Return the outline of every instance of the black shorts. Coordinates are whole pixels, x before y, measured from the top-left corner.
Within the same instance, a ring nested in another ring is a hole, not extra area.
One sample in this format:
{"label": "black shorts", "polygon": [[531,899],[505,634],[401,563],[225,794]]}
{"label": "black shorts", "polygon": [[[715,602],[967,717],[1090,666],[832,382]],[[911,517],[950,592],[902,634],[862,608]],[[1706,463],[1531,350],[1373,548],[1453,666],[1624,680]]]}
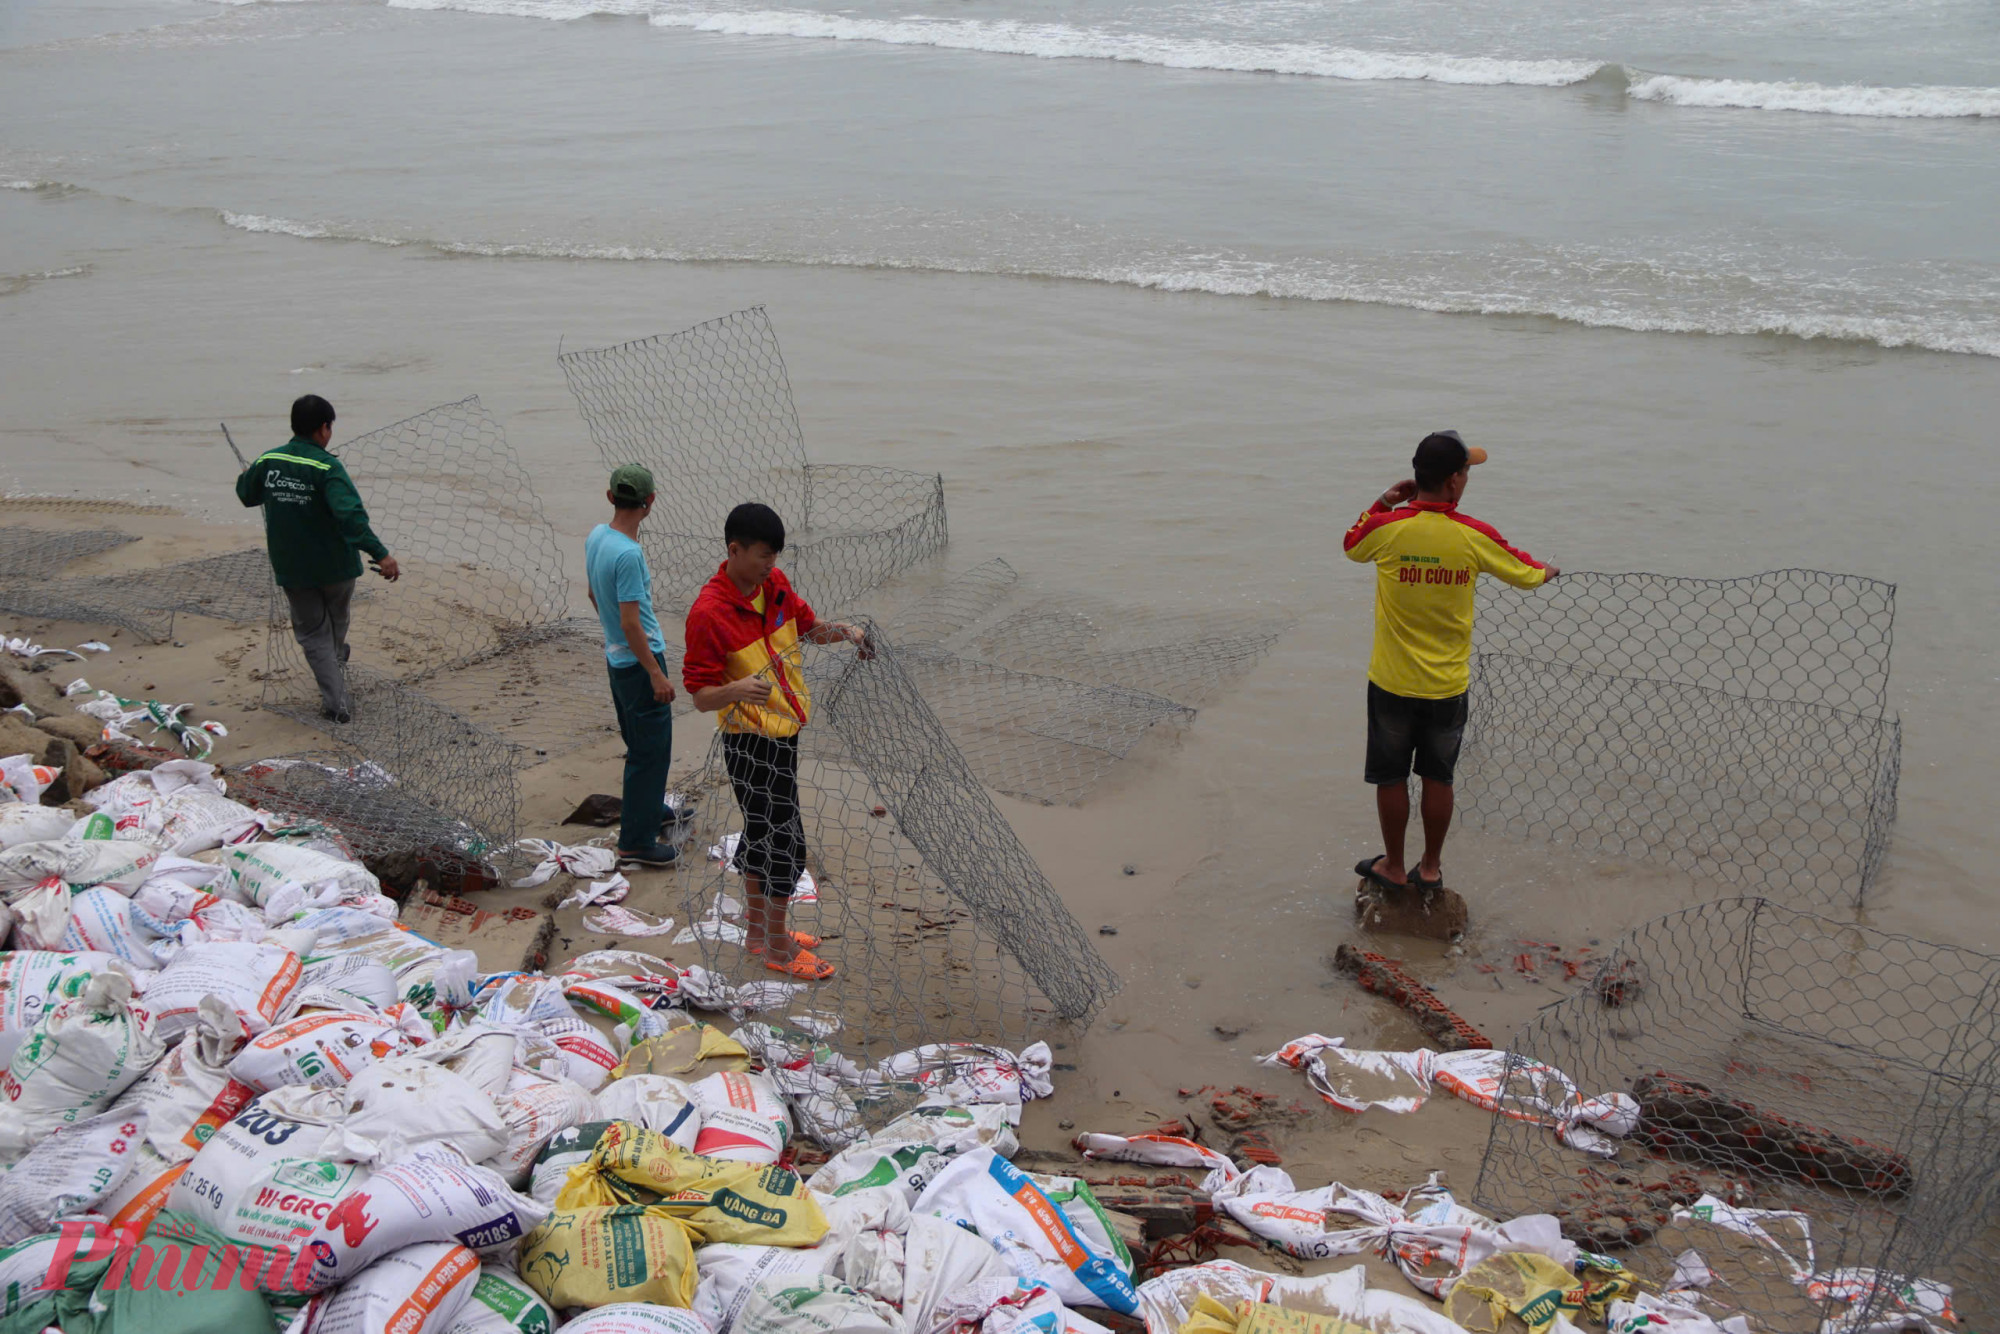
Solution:
{"label": "black shorts", "polygon": [[1405,783],[1413,769],[1420,778],[1451,784],[1467,718],[1467,694],[1440,699],[1418,699],[1393,694],[1370,682],[1367,689],[1368,729],[1365,781],[1375,785]]}
{"label": "black shorts", "polygon": [[722,742],[724,764],[744,819],[743,833],[730,868],[760,880],[763,895],[780,900],[792,898],[803,863],[805,851],[797,788],[798,738],[773,738],[751,733],[723,733]]}

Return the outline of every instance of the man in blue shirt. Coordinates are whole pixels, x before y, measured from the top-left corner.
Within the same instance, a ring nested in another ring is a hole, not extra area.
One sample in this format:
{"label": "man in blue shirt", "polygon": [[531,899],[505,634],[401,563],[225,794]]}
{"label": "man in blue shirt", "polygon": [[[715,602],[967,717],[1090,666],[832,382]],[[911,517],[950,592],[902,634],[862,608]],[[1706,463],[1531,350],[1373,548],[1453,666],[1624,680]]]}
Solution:
{"label": "man in blue shirt", "polygon": [[651,473],[639,465],[624,465],[612,472],[607,498],[615,508],[611,521],[593,528],[586,541],[586,567],[589,596],[604,629],[610,687],[626,748],[618,854],[621,864],[655,869],[673,866],[677,851],[660,841],[671,752],[672,727],[670,705],[675,693],[663,665],[665,646],[652,604],[649,569],[637,537],[640,523],[650,512],[656,491]]}

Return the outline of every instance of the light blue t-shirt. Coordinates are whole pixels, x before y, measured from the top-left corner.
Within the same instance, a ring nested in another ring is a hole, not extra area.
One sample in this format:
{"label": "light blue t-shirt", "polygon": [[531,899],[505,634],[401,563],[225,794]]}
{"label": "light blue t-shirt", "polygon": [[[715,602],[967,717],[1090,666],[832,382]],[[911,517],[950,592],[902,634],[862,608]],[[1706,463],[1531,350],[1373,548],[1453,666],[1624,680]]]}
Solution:
{"label": "light blue t-shirt", "polygon": [[654,653],[664,659],[665,646],[652,604],[649,573],[641,545],[605,524],[593,528],[586,541],[586,578],[595,601],[605,636],[607,661],[614,667],[634,666],[638,660],[628,647],[620,619],[620,602],[637,602],[642,630]]}

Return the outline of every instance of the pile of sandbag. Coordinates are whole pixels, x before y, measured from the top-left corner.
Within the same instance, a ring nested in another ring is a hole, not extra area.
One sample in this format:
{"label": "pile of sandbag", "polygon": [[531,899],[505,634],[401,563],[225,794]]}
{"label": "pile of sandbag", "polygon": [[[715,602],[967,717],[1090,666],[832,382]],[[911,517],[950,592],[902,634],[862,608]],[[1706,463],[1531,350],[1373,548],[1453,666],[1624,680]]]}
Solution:
{"label": "pile of sandbag", "polygon": [[[92,791],[88,813],[0,802],[0,898],[10,952],[0,953],[0,1275],[10,1297],[0,1329],[89,1328],[104,1334],[162,1334],[224,1328],[319,1334],[524,1334],[561,1328],[587,1334],[776,1334],[781,1330],[1098,1332],[1074,1307],[1138,1312],[1130,1257],[1086,1184],[1013,1167],[1021,1103],[1048,1093],[1048,1048],[926,1047],[862,1068],[748,1014],[791,1000],[796,984],[737,983],[626,950],[585,954],[556,973],[483,973],[478,960],[403,928],[396,904],[330,832],[236,804],[211,765],[176,760]],[[921,1090],[923,1106],[870,1135],[853,1101],[890,1085]],[[801,1132],[839,1151],[808,1181],[785,1166]],[[733,1032],[696,1020],[688,1008],[733,1015]]]}

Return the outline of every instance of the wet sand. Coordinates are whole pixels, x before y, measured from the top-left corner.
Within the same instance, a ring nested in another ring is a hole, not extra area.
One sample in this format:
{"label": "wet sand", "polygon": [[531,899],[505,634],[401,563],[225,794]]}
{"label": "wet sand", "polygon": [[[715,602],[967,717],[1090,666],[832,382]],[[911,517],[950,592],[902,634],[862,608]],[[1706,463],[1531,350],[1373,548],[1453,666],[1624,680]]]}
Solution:
{"label": "wet sand", "polygon": [[[14,330],[3,431],[9,490],[129,496],[179,506],[184,516],[119,516],[147,537],[75,571],[133,568],[257,541],[227,490],[235,467],[212,423],[226,416],[245,450],[278,442],[283,405],[308,388],[335,400],[345,436],[476,391],[501,421],[574,548],[597,515],[596,462],[553,361],[556,331],[589,346],[677,327],[757,300],[769,304],[782,337],[811,457],[943,471],[957,568],[1002,555],[1037,582],[1149,607],[1275,610],[1294,622],[1271,656],[1181,735],[1151,738],[1078,808],[996,800],[1125,986],[1088,1033],[1059,1035],[1057,1097],[1030,1110],[1028,1143],[1053,1150],[1074,1128],[1133,1132],[1184,1110],[1181,1088],[1246,1083],[1312,1104],[1302,1078],[1252,1059],[1307,1031],[1395,1049],[1422,1042],[1414,1023],[1331,971],[1332,950],[1352,935],[1352,861],[1380,844],[1359,770],[1371,579],[1339,558],[1339,535],[1430,426],[1454,424],[1494,451],[1466,504],[1528,549],[1568,567],[1727,575],[1802,564],[1901,581],[1893,700],[1906,723],[1902,820],[1867,921],[1980,949],[1992,941],[1984,774],[2000,725],[1983,705],[1995,649],[2000,537],[1989,524],[1983,430],[2000,398],[2000,362],[1797,341],[1613,334],[1541,322],[1132,292],[1050,282],[763,266],[605,266],[457,259],[230,233],[167,264],[141,254],[116,281],[37,285],[6,299]],[[1473,906],[1465,954],[1401,942],[1391,948],[1496,1043],[1564,984],[1512,971],[1522,938],[1578,948],[1715,892],[1675,875],[1461,830],[1447,852],[1448,877]],[[1279,1140],[1296,1179],[1400,1188],[1441,1167],[1469,1191],[1486,1135],[1486,1115],[1442,1096],[1411,1117],[1318,1110]],[[118,645],[115,662],[81,669],[200,706],[232,728],[218,760],[319,749],[316,733],[246,706],[259,697],[263,630],[184,620],[181,648]],[[610,738],[526,771],[522,833],[550,835],[582,794],[616,789],[619,745]],[[680,763],[700,758],[709,724],[691,716],[677,726]],[[89,631],[9,620],[8,630],[61,644]],[[571,910],[558,920],[567,953],[598,947]],[[642,875],[629,907],[680,915]],[[306,319],[267,300],[279,286]],[[690,962],[659,942],[625,942]]]}

